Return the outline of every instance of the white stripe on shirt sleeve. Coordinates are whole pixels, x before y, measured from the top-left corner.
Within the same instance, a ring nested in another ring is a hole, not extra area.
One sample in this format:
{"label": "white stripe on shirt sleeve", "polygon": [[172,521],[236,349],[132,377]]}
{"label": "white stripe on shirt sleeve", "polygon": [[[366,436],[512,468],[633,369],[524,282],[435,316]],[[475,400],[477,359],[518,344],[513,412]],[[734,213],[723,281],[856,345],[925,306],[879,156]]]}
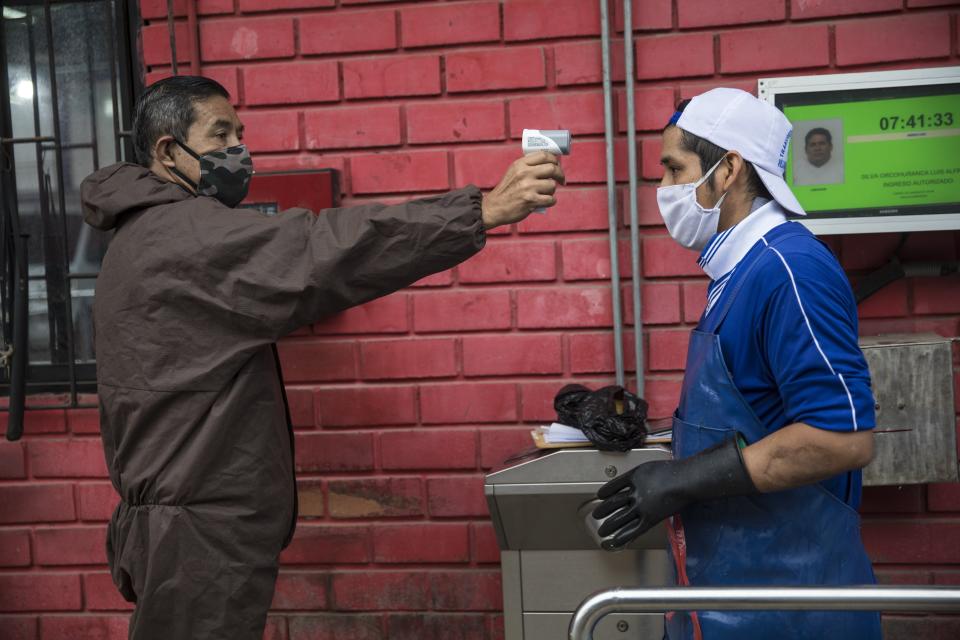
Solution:
{"label": "white stripe on shirt sleeve", "polygon": [[837,377],[847,396],[850,407],[854,432],[858,430],[858,424],[854,405],[851,394],[842,375],[836,372],[821,347],[813,331],[800,297],[792,271],[781,253],[775,247],[770,247],[765,238],[762,238],[765,244],[777,255],[784,266],[790,279],[796,299],[811,337],[817,349],[831,373]]}

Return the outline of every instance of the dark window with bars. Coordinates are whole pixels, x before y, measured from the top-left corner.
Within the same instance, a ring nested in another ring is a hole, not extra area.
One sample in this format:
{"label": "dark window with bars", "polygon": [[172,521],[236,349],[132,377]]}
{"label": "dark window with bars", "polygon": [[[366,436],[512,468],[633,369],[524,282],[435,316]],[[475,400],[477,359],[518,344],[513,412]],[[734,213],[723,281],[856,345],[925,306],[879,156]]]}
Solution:
{"label": "dark window with bars", "polygon": [[134,95],[141,90],[139,69],[133,57],[138,15],[135,0],[25,1],[4,4],[0,35],[0,79],[7,88],[0,97],[0,267],[0,396],[6,396],[11,426],[19,419],[26,395],[47,391],[63,394],[62,406],[78,406],[78,394],[95,390],[92,309],[95,279],[111,236],[83,223],[79,190],[82,179],[102,166],[133,158],[129,135]]}

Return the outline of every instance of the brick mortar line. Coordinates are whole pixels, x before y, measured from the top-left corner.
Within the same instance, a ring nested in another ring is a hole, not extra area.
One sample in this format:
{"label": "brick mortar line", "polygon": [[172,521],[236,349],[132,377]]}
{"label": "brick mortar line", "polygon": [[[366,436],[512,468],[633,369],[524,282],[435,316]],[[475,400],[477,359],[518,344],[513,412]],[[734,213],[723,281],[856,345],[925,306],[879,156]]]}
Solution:
{"label": "brick mortar line", "polygon": [[[678,27],[677,6],[674,2],[674,26],[669,29],[635,29],[635,38],[668,37],[672,35],[707,33],[719,35],[726,32],[767,28],[774,29],[779,26],[832,25],[839,23],[888,19],[906,15],[911,16],[944,13],[950,15],[951,5],[908,7],[863,13],[838,14],[805,18],[787,17],[782,20],[736,23],[722,23],[685,28]],[[483,42],[453,43],[426,47],[404,48],[398,33],[396,49],[382,50],[382,56],[389,56],[391,52],[401,51],[406,55],[416,55],[420,53],[441,55],[447,52],[461,53],[464,47],[478,48],[486,46],[490,50],[496,51],[511,47],[534,46],[543,46],[555,43],[566,44],[573,42],[594,42],[600,37],[598,33],[591,35],[578,35],[560,36],[529,40],[491,40]],[[328,15],[338,11],[376,13],[376,9],[362,6],[312,11],[275,9],[268,12],[227,14],[210,14],[198,16],[198,23],[225,23],[235,21],[251,21],[270,20],[277,16],[286,17],[295,22],[300,18],[316,15]],[[328,57],[340,59],[358,57],[377,57],[379,50],[365,51],[351,51],[304,55],[296,53],[292,56],[281,58],[259,58],[253,62],[277,59],[320,59]],[[422,7],[416,4],[408,5],[398,4],[381,13],[397,12],[397,24],[400,29],[400,9]],[[166,27],[166,18],[144,19],[142,26]],[[174,19],[177,25],[186,23],[186,16],[179,16]],[[614,40],[622,40],[622,30],[615,30]],[[226,63],[230,61],[207,61],[215,63]],[[495,43],[501,46],[491,46]]]}

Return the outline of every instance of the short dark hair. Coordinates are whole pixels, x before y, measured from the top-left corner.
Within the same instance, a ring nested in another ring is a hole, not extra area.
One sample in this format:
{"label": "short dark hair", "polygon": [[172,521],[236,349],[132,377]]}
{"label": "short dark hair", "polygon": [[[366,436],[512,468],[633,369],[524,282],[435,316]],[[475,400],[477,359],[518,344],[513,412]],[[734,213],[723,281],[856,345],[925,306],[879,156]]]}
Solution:
{"label": "short dark hair", "polygon": [[[728,151],[701,137],[691,133],[681,128],[680,148],[686,151],[691,152],[697,155],[699,159],[702,173],[706,173],[709,169],[719,162]],[[744,161],[747,173],[747,189],[752,196],[773,199],[767,188],[763,183],[752,163]],[[686,98],[677,105],[677,113],[682,113],[691,101]],[[664,127],[664,131],[675,124],[672,120]],[[711,191],[713,187],[711,178],[710,183]]]}
{"label": "short dark hair", "polygon": [[133,142],[136,160],[142,166],[149,167],[153,159],[153,146],[161,136],[171,135],[180,140],[185,140],[196,116],[194,108],[194,103],[218,96],[230,100],[230,94],[221,84],[209,78],[198,76],[173,76],[156,82],[148,87],[138,100],[134,110],[133,133]]}
{"label": "short dark hair", "polygon": [[823,135],[826,139],[829,144],[832,144],[832,135],[828,129],[820,127],[810,129],[805,136],[805,146],[809,144],[811,138],[815,135]]}

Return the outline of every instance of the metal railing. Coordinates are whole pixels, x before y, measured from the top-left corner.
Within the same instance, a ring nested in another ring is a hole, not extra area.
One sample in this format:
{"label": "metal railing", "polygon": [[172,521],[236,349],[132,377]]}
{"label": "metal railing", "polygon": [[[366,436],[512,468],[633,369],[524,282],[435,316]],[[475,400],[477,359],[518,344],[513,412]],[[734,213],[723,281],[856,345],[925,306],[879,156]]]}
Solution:
{"label": "metal railing", "polygon": [[613,613],[660,613],[668,611],[719,610],[839,610],[874,611],[952,612],[960,613],[960,588],[935,587],[864,586],[854,587],[677,587],[618,589],[599,592],[587,598],[575,611],[569,627],[569,640],[592,640],[594,630],[602,618]]}

